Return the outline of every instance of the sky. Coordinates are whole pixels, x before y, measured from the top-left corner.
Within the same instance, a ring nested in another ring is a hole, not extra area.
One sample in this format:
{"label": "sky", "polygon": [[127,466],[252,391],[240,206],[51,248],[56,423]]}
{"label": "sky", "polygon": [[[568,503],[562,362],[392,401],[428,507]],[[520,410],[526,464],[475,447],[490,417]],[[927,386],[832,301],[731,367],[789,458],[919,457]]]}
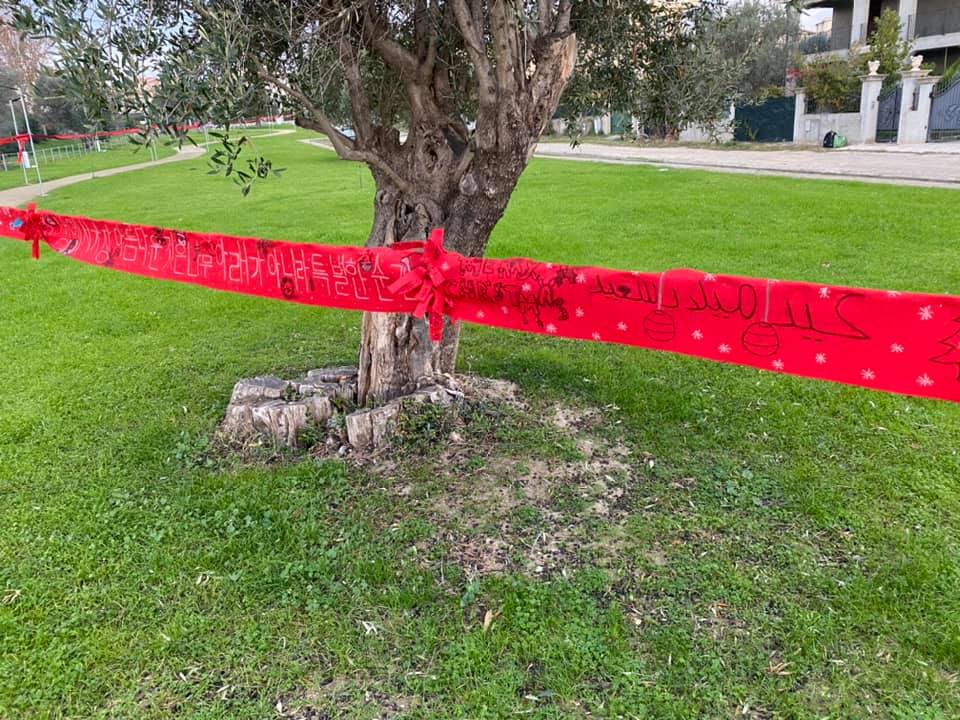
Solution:
{"label": "sky", "polygon": [[831,10],[826,8],[818,8],[805,11],[801,16],[801,25],[804,30],[814,30],[817,23],[818,23],[825,19],[829,18],[831,14]]}

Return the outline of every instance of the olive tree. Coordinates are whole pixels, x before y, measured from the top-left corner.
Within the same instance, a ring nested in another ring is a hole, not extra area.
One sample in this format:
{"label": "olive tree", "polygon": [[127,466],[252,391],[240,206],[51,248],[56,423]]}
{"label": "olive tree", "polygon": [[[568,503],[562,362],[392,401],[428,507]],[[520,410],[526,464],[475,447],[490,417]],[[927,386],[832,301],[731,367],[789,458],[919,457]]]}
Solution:
{"label": "olive tree", "polygon": [[[75,94],[102,109],[145,117],[149,125],[177,135],[179,122],[190,119],[228,122],[265,91],[295,110],[298,125],[324,133],[340,158],[367,164],[376,182],[374,217],[367,245],[378,246],[424,237],[430,228],[444,227],[450,249],[469,256],[482,255],[543,130],[577,70],[578,49],[583,62],[570,102],[622,99],[630,95],[633,76],[614,69],[642,63],[652,18],[662,3],[630,0],[185,0],[0,0],[7,5],[14,25],[25,33],[54,42],[60,70]],[[359,393],[361,403],[386,401],[409,391],[419,379],[454,370],[459,327],[447,322],[442,342],[432,344],[425,323],[404,315],[367,313],[362,320]],[[269,159],[253,158],[236,170],[248,187],[270,171]],[[227,136],[227,151],[216,155],[222,164],[233,165],[237,144]],[[342,132],[341,123],[349,123],[355,132]]]}

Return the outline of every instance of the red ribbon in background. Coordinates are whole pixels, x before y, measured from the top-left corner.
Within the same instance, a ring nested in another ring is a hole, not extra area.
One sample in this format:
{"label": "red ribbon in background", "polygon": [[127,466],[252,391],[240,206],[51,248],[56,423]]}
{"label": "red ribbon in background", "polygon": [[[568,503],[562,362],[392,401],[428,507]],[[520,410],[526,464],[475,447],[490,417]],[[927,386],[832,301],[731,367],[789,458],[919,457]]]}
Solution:
{"label": "red ribbon in background", "polygon": [[382,248],[315,245],[180,231],[0,207],[0,235],[48,245],[58,253],[84,262],[145,276],[300,303],[366,311],[429,314],[432,338],[440,338],[443,316],[491,326],[570,338],[632,345],[898,393],[960,401],[960,297],[863,289],[718,275],[685,269],[656,274],[542,263],[526,259],[469,258],[443,248],[442,231],[435,231],[427,243],[400,243]]}
{"label": "red ribbon in background", "polygon": [[[124,136],[138,134],[143,132],[143,128],[127,128],[114,130],[88,133],[32,134],[33,140],[78,140]],[[24,133],[12,136],[0,137],[0,146],[17,142],[22,153],[22,145],[29,141],[30,135]],[[247,127],[255,125],[259,122],[273,122],[274,118],[258,118],[237,121],[234,125],[242,127]],[[201,127],[202,123],[193,123],[188,125],[178,126],[178,129],[188,131],[195,130]]]}

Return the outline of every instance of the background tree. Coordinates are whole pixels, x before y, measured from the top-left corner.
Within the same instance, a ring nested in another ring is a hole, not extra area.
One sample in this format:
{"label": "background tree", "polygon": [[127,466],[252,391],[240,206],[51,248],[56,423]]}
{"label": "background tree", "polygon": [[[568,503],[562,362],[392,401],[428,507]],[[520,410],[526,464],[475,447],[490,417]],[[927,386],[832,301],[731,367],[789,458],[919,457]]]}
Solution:
{"label": "background tree", "polygon": [[40,75],[44,66],[49,60],[50,43],[44,40],[25,38],[12,27],[4,21],[9,19],[9,15],[0,15],[0,66],[12,74],[17,80],[18,86],[28,90],[33,87]]}
{"label": "background tree", "polygon": [[[32,125],[35,131],[41,134],[53,134],[65,132],[83,132],[89,123],[82,110],[66,92],[64,81],[56,76],[52,71],[42,71],[33,87],[33,102]],[[108,119],[106,123],[101,123],[101,129],[106,129],[110,123]]]}
{"label": "background tree", "polygon": [[[661,138],[673,138],[687,126],[711,123],[725,115],[737,92],[737,82],[742,71],[743,57],[730,55],[717,28],[723,17],[724,3],[720,0],[678,0],[674,2],[621,3],[617,18],[600,17],[596,31],[588,34],[593,42],[583,43],[579,71],[562,99],[570,133],[577,135],[581,115],[615,111],[629,112],[646,132]],[[589,3],[581,3],[588,24],[592,14]]]}
{"label": "background tree", "polygon": [[[16,88],[20,85],[20,78],[11,70],[5,67],[0,67],[0,138],[14,135],[14,126],[9,109],[9,100],[19,98],[19,93]],[[0,146],[0,152],[9,152],[12,146]],[[17,119],[18,127],[22,131],[22,119]]]}
{"label": "background tree", "polygon": [[867,71],[867,62],[875,60],[880,62],[878,73],[887,75],[884,82],[885,89],[891,87],[900,81],[901,75],[911,51],[911,43],[903,39],[902,26],[898,13],[887,7],[877,20],[874,31],[867,40],[868,50],[854,60],[854,72],[864,75]]}
{"label": "background tree", "polygon": [[724,15],[716,24],[717,42],[725,58],[738,64],[740,71],[736,85],[739,96],[751,101],[762,100],[765,96],[782,94],[787,72],[796,63],[801,33],[799,12],[791,6],[783,3],[766,0],[745,0],[739,3],[728,6]]}

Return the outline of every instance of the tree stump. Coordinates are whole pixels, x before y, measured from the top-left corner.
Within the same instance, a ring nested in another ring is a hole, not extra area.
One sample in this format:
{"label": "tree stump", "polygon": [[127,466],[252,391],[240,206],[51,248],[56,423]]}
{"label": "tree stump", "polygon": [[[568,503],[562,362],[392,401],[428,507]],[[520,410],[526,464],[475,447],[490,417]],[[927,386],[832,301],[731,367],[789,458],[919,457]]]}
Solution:
{"label": "tree stump", "polygon": [[446,377],[443,385],[431,382],[406,395],[372,408],[357,408],[357,369],[352,367],[333,367],[310,370],[304,378],[284,380],[274,376],[265,376],[242,379],[236,383],[218,434],[230,444],[244,446],[269,444],[278,449],[297,449],[320,441],[341,455],[349,451],[374,451],[386,447],[405,407],[412,403],[429,403],[447,407],[462,395],[452,378]]}

